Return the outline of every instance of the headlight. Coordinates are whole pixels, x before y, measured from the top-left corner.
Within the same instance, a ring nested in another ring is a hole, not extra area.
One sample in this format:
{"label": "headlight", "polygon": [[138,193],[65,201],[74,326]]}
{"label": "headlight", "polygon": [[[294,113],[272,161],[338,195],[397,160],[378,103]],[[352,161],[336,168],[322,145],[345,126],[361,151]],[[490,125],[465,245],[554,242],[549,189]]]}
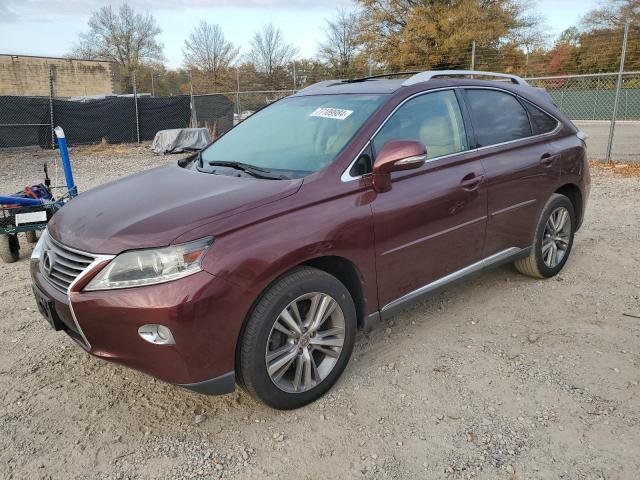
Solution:
{"label": "headlight", "polygon": [[157,284],[167,282],[185,277],[201,270],[201,260],[207,249],[213,242],[213,237],[207,237],[202,239],[188,243],[156,249],[130,251],[120,254],[115,258],[95,277],[88,284],[83,290],[87,291],[118,289]]}

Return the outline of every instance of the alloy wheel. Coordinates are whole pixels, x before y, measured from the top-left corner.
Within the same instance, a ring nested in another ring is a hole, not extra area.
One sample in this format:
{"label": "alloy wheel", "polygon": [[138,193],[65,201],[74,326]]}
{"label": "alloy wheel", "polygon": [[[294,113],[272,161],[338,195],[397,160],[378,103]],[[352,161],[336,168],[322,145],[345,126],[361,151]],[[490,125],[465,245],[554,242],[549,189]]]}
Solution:
{"label": "alloy wheel", "polygon": [[562,262],[568,250],[571,236],[571,223],[569,211],[564,207],[557,207],[550,215],[546,223],[542,243],[542,258],[545,264],[549,268],[555,268]]}
{"label": "alloy wheel", "polygon": [[337,301],[329,295],[317,292],[312,292],[299,297],[287,305],[277,317],[271,329],[266,349],[265,360],[268,373],[273,383],[280,389],[289,393],[300,393],[308,391],[323,381],[331,372],[339,359],[345,340],[345,319],[344,314]]}

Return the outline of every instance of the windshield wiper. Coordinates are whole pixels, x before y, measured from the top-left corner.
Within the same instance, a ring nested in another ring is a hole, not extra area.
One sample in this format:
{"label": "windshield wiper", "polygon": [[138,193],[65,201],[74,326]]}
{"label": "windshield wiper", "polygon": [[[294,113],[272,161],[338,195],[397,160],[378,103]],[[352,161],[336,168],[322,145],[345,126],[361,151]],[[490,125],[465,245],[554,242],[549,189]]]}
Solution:
{"label": "windshield wiper", "polygon": [[211,161],[207,162],[209,166],[222,166],[232,168],[243,171],[257,178],[280,180],[290,179],[287,176],[273,173],[266,169],[252,165],[239,162],[227,161]]}

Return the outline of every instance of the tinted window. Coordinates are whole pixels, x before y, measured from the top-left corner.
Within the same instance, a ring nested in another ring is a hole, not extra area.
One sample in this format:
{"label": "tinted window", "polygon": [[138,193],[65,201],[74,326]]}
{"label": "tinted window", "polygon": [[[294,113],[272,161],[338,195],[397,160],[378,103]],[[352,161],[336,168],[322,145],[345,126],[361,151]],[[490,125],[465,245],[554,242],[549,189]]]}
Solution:
{"label": "tinted window", "polygon": [[423,142],[427,148],[427,154],[428,158],[438,157],[463,151],[467,149],[467,143],[463,121],[456,95],[453,91],[448,90],[425,94],[410,100],[397,110],[374,139],[374,149],[377,153],[390,140],[418,140]]}
{"label": "tinted window", "polygon": [[371,147],[372,146],[368,145],[356,160],[353,165],[350,171],[350,175],[354,177],[360,176],[372,172],[372,160]]}
{"label": "tinted window", "polygon": [[472,118],[477,141],[480,147],[492,145],[527,137],[532,135],[531,125],[525,109],[514,96],[493,90],[467,90],[467,96],[471,110]]}
{"label": "tinted window", "polygon": [[537,135],[551,132],[555,129],[558,123],[555,119],[531,104],[527,102],[523,102],[530,116],[534,134]]}

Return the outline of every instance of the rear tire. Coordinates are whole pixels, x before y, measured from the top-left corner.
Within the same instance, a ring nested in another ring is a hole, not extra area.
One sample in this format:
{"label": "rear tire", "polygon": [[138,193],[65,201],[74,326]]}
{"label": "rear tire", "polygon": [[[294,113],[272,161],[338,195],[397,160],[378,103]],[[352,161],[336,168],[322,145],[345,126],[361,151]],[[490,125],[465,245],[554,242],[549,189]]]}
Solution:
{"label": "rear tire", "polygon": [[6,263],[12,263],[16,262],[19,258],[19,243],[17,235],[13,234],[0,234],[0,258]]}
{"label": "rear tire", "polygon": [[525,275],[537,278],[549,278],[559,273],[567,262],[572,248],[576,223],[574,206],[566,196],[559,194],[553,194],[547,202],[543,209],[536,229],[532,251],[528,257],[516,261],[514,265],[519,272]]}
{"label": "rear tire", "polygon": [[317,399],[329,390],[343,372],[350,358],[355,340],[357,320],[354,303],[347,289],[338,279],[323,271],[308,266],[295,269],[278,280],[262,294],[248,319],[239,344],[239,383],[255,398],[276,409],[293,409],[301,407]]}

